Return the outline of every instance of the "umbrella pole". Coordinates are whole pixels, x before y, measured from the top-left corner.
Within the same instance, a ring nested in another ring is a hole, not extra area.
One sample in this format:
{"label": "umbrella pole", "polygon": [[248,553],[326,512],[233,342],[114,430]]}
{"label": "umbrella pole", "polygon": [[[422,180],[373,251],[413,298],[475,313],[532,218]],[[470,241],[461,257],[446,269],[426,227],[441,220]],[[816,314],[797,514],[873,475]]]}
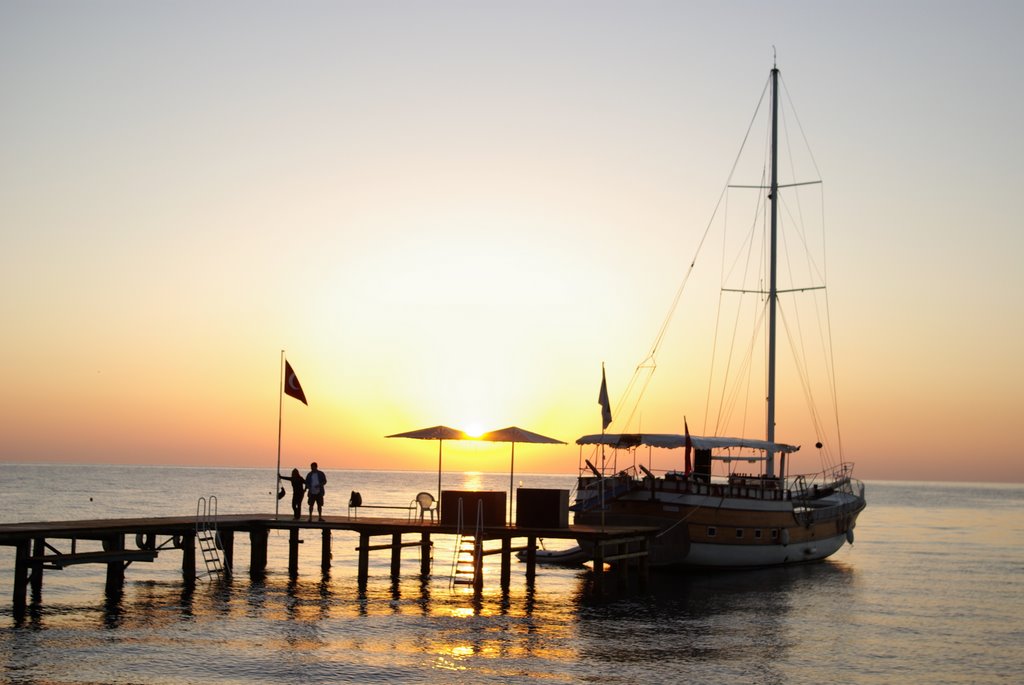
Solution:
{"label": "umbrella pole", "polygon": [[437,493],[438,509],[440,509],[441,489],[442,458],[442,454],[443,440],[439,440],[438,469],[438,482]]}
{"label": "umbrella pole", "polygon": [[514,492],[514,454],[515,442],[512,442],[511,456],[510,473],[509,509],[509,525],[513,525],[513,519],[512,512]]}

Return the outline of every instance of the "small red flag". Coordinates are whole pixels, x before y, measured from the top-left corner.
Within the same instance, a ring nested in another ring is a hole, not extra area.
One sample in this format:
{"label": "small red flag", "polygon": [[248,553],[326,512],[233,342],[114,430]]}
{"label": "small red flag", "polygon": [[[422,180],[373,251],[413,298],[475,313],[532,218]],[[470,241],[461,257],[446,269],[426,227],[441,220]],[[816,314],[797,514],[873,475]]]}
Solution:
{"label": "small red flag", "polygon": [[303,404],[308,405],[304,392],[298,379],[289,362],[285,360],[285,370],[284,393],[302,402]]}

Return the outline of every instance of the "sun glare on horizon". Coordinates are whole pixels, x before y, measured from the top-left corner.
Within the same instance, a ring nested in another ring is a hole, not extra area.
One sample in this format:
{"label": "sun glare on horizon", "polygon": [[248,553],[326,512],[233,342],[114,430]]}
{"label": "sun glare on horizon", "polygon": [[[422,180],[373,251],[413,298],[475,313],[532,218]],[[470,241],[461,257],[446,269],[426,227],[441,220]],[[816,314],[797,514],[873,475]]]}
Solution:
{"label": "sun glare on horizon", "polygon": [[463,430],[467,435],[472,438],[479,438],[485,433],[485,429],[478,423],[471,423]]}

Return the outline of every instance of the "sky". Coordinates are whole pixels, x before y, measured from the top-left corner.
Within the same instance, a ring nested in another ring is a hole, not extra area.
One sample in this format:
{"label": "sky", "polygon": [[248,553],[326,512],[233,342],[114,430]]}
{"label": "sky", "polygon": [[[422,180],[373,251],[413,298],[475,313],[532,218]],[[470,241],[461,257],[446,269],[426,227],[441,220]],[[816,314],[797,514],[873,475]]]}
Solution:
{"label": "sky", "polygon": [[[1024,182],[1024,43],[1024,6],[1016,2],[346,2],[161,2],[1,0],[0,10],[0,311],[4,325],[0,461],[276,467],[280,421],[282,467],[435,469],[436,444],[384,436],[439,424],[477,431],[516,425],[570,444],[516,446],[516,472],[575,473],[581,456],[574,439],[601,430],[597,395],[603,363],[613,401],[644,359],[712,214],[775,57],[824,181],[830,317],[843,454],[863,480],[1024,481],[1024,460],[1014,432],[1024,408],[1024,278],[1019,198]],[[687,318],[688,290],[669,329],[638,425],[652,433],[704,426],[707,365],[686,342],[714,337],[705,319]],[[445,469],[500,472],[508,466],[509,446],[445,443]],[[280,395],[282,349],[299,377],[310,406]],[[810,447],[815,433],[779,415],[778,439]],[[806,447],[794,470],[817,470],[813,451]],[[679,467],[676,453],[657,457],[660,468]]]}

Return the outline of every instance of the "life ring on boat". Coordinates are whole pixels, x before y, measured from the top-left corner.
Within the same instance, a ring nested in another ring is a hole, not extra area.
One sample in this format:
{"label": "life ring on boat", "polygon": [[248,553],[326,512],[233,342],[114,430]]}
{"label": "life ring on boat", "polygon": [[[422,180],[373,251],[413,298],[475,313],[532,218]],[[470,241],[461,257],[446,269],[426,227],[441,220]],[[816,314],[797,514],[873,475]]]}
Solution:
{"label": "life ring on boat", "polygon": [[790,541],[790,537],[788,529],[782,529],[780,537],[783,546],[788,546]]}
{"label": "life ring on boat", "polygon": [[142,533],[140,532],[136,534],[135,541],[137,548],[141,550],[151,550],[155,549],[155,535],[152,533]]}

